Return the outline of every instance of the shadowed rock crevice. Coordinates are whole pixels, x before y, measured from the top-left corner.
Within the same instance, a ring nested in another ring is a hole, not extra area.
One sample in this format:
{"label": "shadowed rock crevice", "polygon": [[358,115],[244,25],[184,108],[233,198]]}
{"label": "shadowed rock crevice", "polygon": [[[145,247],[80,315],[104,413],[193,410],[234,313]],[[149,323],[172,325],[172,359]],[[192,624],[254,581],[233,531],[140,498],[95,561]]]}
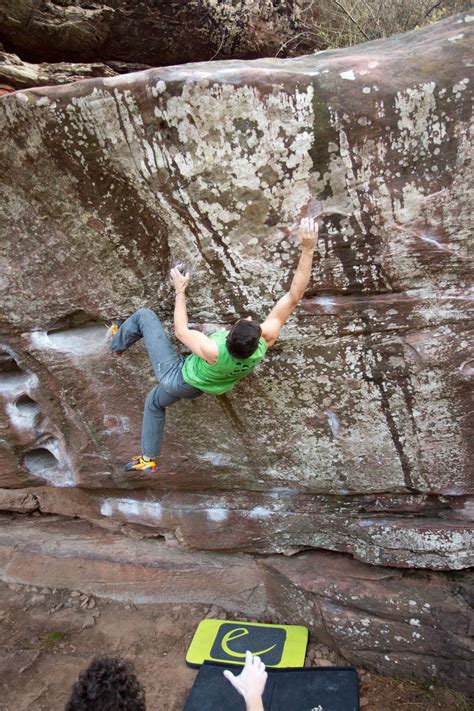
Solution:
{"label": "shadowed rock crevice", "polygon": [[380,401],[382,410],[387,422],[388,428],[398,455],[403,472],[405,485],[408,491],[416,493],[420,490],[414,484],[411,473],[412,469],[408,458],[404,450],[396,423],[390,408],[390,402],[385,385],[384,379],[379,375],[371,378],[364,374],[364,379],[369,383],[373,383],[376,387],[380,394]]}
{"label": "shadowed rock crevice", "polygon": [[66,313],[58,317],[53,318],[47,325],[46,328],[47,335],[56,331],[63,331],[76,328],[99,326],[105,327],[104,322],[99,319],[94,315],[87,312],[82,309],[78,309]]}
{"label": "shadowed rock crevice", "polygon": [[[37,473],[41,476],[44,475],[44,470],[53,469],[57,467],[58,461],[50,449],[46,447],[40,447],[26,453],[23,459],[24,466],[33,474]],[[57,447],[57,443],[49,437],[45,444],[49,445],[52,449]]]}
{"label": "shadowed rock crevice", "polygon": [[234,3],[218,3],[203,1],[191,3],[171,3],[160,0],[152,0],[146,3],[137,3],[132,0],[112,0],[106,5],[73,2],[45,3],[40,0],[25,2],[7,1],[3,7],[0,39],[30,61],[66,61],[93,62],[99,59],[116,63],[124,62],[142,62],[154,66],[234,57],[245,59],[277,54],[289,40],[299,36],[300,52],[314,47],[314,38],[302,39],[303,19],[300,12],[306,5],[300,2],[275,4],[269,0],[249,1]]}
{"label": "shadowed rock crevice", "polygon": [[34,418],[40,411],[38,404],[32,398],[27,395],[22,395],[16,400],[15,405],[19,411],[21,415],[25,417]]}

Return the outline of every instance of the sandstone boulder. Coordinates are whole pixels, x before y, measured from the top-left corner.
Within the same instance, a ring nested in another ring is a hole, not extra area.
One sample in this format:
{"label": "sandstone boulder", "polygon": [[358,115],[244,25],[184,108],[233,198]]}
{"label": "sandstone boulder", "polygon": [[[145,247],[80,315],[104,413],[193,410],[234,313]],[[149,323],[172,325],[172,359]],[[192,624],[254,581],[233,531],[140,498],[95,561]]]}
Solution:
{"label": "sandstone boulder", "polygon": [[[470,269],[467,128],[469,114],[466,48],[472,24],[468,15],[452,18],[424,30],[346,50],[288,60],[231,61],[189,65],[7,94],[0,99],[3,134],[2,232],[8,258],[4,281],[2,393],[6,447],[1,471],[3,485],[45,484],[88,487],[146,486],[160,488],[265,491],[278,497],[282,487],[292,491],[339,496],[371,493],[419,497],[463,497],[471,491],[470,384],[473,370],[468,341],[472,309],[467,286]],[[104,321],[147,304],[168,320],[173,302],[167,271],[176,260],[192,265],[189,312],[208,331],[249,313],[262,319],[288,284],[298,255],[292,230],[300,215],[322,205],[324,215],[317,260],[307,298],[260,370],[229,395],[180,404],[170,411],[166,447],[158,480],[126,481],[119,467],[137,447],[143,397],[153,380],[142,348],[137,347],[117,361],[101,345]],[[413,61],[414,52],[423,52],[424,62]],[[451,523],[436,512],[442,527]]]}
{"label": "sandstone boulder", "polygon": [[[125,560],[132,554],[125,537],[116,542],[118,530],[136,537],[163,537],[168,544],[165,565],[206,565],[205,556],[219,556],[223,569],[238,555],[247,560],[238,574],[266,584],[274,610],[316,610],[319,562],[349,554],[399,589],[404,606],[424,594],[445,597],[450,620],[455,616],[457,593],[448,574],[400,570],[404,568],[458,571],[472,563],[472,353],[469,348],[472,323],[468,123],[470,119],[468,53],[473,17],[465,14],[415,32],[345,50],[283,60],[205,62],[9,93],[0,97],[2,238],[7,258],[2,277],[0,384],[0,486],[24,497],[30,489],[43,514],[77,516],[102,524]],[[137,452],[143,398],[154,380],[142,345],[114,359],[102,345],[105,324],[142,306],[155,308],[170,328],[173,302],[168,269],[180,261],[192,270],[188,309],[193,322],[208,333],[248,314],[262,320],[289,284],[299,254],[294,231],[301,215],[323,213],[318,255],[307,296],[258,371],[227,395],[178,404],[169,410],[165,448],[157,476],[125,475],[121,465]],[[383,655],[370,648],[347,597],[357,577],[336,568],[331,575],[335,585],[324,615],[336,644],[393,673],[392,652],[403,673],[449,677],[447,661],[428,671],[443,650],[433,619],[420,637],[409,636],[410,618],[395,617],[391,603],[377,612],[380,587],[368,591],[369,623]],[[465,631],[453,629],[449,652],[459,661],[458,687],[466,683]],[[401,661],[408,642],[415,644],[416,666]],[[252,554],[272,556],[258,572]],[[339,585],[350,610],[342,617]],[[146,550],[155,556],[154,540],[145,540]],[[310,579],[303,576],[299,559],[307,563]],[[272,563],[276,553],[296,556]],[[379,626],[378,615],[396,622]],[[190,591],[200,576],[186,578]],[[92,556],[93,544],[86,546],[84,557]]]}
{"label": "sandstone boulder", "polygon": [[454,578],[425,572],[409,573],[365,565],[340,555],[336,556],[323,552],[310,552],[289,560],[274,556],[262,564],[269,574],[265,581],[269,607],[281,620],[290,618],[312,626],[322,640],[328,642],[352,663],[393,676],[430,678],[474,694],[472,663],[474,647],[472,639],[472,574],[462,574]]}

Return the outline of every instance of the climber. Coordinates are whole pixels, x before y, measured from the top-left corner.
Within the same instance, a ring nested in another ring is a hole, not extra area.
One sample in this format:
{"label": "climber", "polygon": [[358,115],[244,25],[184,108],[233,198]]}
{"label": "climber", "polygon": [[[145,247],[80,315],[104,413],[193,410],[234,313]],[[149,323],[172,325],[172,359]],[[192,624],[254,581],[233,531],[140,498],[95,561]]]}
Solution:
{"label": "climber", "polygon": [[313,257],[318,235],[318,227],[314,218],[303,218],[299,226],[298,235],[301,246],[301,255],[289,291],[278,301],[262,324],[249,317],[240,319],[227,331],[218,331],[209,336],[188,327],[185,294],[189,281],[189,273],[183,274],[176,267],[170,271],[176,292],[174,315],[175,335],[192,353],[186,358],[176,353],[170,343],[157,315],[149,309],[140,309],[119,325],[115,323],[108,329],[109,348],[118,356],[140,339],[144,339],[150,360],[159,384],[150,391],[145,402],[141,441],[141,453],[125,466],[126,471],[153,472],[158,468],[156,462],[161,450],[165,420],[166,408],[181,399],[197,398],[205,392],[220,395],[232,389],[237,382],[250,373],[263,358],[268,348],[275,343],[282,327],[296,307],[303,296],[311,275]]}

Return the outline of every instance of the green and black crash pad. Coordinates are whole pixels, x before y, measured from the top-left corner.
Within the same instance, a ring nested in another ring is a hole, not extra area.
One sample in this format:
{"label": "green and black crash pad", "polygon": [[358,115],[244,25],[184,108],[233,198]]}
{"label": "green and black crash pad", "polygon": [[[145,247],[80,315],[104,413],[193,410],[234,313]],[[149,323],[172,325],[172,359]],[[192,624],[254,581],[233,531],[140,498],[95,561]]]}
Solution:
{"label": "green and black crash pad", "polygon": [[[263,698],[265,711],[359,711],[359,692],[357,671],[352,668],[325,667],[319,668],[269,670]],[[225,664],[205,663],[200,669],[183,711],[212,711],[224,709],[228,711],[245,711],[245,704],[242,698],[223,674]]]}
{"label": "green and black crash pad", "polygon": [[237,621],[210,619],[205,619],[200,622],[187,652],[186,661],[189,666],[198,667],[206,661],[220,662],[229,665],[243,665],[245,661],[245,654],[247,650],[260,657],[267,667],[278,668],[304,667],[308,635],[308,629],[302,626],[290,625],[275,625]]}

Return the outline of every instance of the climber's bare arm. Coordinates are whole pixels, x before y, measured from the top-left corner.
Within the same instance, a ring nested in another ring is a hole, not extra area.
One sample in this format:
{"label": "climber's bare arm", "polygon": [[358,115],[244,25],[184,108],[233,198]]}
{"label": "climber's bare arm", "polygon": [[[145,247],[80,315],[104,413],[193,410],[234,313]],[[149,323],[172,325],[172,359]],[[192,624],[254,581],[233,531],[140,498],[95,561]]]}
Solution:
{"label": "climber's bare arm", "polygon": [[303,218],[300,225],[298,235],[301,245],[301,255],[289,290],[276,304],[262,324],[262,336],[268,347],[272,346],[278,338],[281,329],[302,298],[309,282],[311,274],[313,257],[318,237],[318,226],[315,220],[311,218]]}
{"label": "climber's bare arm", "polygon": [[181,274],[177,268],[171,269],[171,274],[176,292],[176,297],[174,313],[174,317],[175,333],[177,338],[181,342],[195,354],[207,361],[209,364],[213,365],[217,362],[218,354],[218,348],[215,342],[204,334],[195,330],[189,329],[187,316],[185,290],[189,282],[189,273]]}

